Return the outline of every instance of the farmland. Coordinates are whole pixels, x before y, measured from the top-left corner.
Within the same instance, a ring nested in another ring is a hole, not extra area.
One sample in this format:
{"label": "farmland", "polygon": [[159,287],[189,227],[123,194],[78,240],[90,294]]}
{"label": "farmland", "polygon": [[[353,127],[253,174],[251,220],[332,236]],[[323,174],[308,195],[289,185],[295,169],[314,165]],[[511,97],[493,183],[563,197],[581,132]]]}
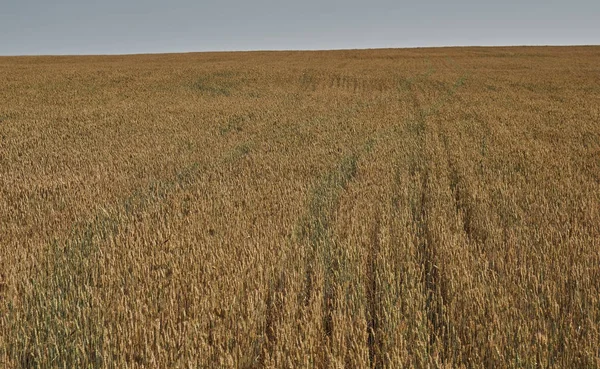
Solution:
{"label": "farmland", "polygon": [[225,368],[600,367],[600,47],[514,47],[282,52],[207,53],[117,56],[0,57],[0,366],[10,368]]}

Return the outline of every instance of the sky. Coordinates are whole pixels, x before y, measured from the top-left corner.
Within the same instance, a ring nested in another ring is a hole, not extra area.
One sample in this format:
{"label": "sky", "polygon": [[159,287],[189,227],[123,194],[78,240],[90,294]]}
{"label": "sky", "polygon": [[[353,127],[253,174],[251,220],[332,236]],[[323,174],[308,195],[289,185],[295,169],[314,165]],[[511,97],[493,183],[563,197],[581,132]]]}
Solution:
{"label": "sky", "polygon": [[384,0],[359,1],[317,0],[290,1],[278,0],[228,0],[212,1],[174,0],[168,1],[146,0],[0,0],[0,55],[120,54],[239,50],[297,50],[407,47],[491,45],[600,45],[600,0],[547,0],[463,1],[429,0],[412,2]]}

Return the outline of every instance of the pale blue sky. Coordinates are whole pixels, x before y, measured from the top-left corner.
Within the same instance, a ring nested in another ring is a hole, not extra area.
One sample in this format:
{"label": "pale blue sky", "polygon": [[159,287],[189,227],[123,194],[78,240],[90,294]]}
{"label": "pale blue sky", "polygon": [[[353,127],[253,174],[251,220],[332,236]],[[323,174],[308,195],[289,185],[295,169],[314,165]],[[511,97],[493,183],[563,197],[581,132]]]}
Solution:
{"label": "pale blue sky", "polygon": [[0,55],[47,54],[98,54],[149,53],[224,50],[323,49],[437,46],[456,45],[539,45],[600,44],[600,1],[509,0],[505,1],[453,1],[434,0],[415,2],[378,0],[364,1],[311,0],[293,1],[258,0],[254,1],[229,0],[215,1],[174,0],[170,1],[144,0],[0,0]]}

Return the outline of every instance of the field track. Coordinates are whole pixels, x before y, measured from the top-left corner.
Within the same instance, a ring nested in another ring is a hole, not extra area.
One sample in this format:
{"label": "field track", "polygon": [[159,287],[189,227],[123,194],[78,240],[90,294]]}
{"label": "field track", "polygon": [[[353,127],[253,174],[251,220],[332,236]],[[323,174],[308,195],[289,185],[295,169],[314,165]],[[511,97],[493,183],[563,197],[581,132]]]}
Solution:
{"label": "field track", "polygon": [[432,368],[437,367],[600,368],[600,47],[513,47],[290,52],[205,53],[119,56],[0,57],[0,368]]}

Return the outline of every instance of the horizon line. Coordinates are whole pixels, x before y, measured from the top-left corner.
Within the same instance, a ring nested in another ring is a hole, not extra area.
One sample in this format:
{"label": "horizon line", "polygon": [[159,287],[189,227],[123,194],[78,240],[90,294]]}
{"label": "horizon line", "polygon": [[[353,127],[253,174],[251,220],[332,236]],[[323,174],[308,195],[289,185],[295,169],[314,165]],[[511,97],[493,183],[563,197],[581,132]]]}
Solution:
{"label": "horizon line", "polygon": [[0,54],[0,58],[7,57],[74,57],[79,56],[83,57],[90,56],[132,56],[155,55],[195,54],[206,53],[248,53],[271,52],[316,52],[339,51],[400,50],[431,49],[458,48],[511,48],[534,47],[598,47],[600,44],[486,44],[478,44],[474,45],[464,44],[458,44],[456,45],[439,45],[388,47],[327,48],[285,49],[286,48],[244,49],[196,50],[167,51],[163,52],[159,51],[145,51],[126,53],[75,53],[37,54],[32,53],[18,54]]}

